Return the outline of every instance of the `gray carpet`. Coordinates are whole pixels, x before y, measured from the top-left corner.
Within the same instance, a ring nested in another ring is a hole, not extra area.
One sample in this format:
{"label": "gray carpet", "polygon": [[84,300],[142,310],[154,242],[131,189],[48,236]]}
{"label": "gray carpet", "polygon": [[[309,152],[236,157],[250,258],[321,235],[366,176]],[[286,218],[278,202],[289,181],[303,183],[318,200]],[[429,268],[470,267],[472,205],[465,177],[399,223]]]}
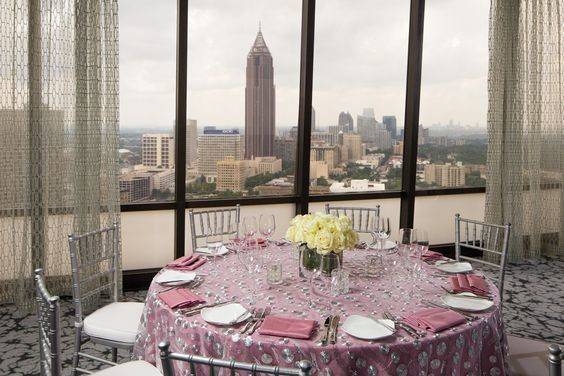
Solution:
{"label": "gray carpet", "polygon": [[[506,301],[503,305],[507,331],[514,335],[555,343],[564,344],[564,311],[562,303],[564,299],[564,261],[547,258],[509,265],[506,276]],[[37,341],[38,337],[35,315],[20,314],[13,306],[1,306],[0,311],[0,375],[31,375],[38,374]],[[74,332],[72,326],[73,312],[70,300],[63,300],[62,305],[62,345],[65,350],[63,356],[65,360],[64,373],[69,375],[69,366],[72,353],[73,336]],[[84,348],[87,352],[101,354],[109,358],[109,351],[105,348],[88,343]],[[125,294],[127,300],[144,301],[145,291]],[[94,365],[85,361],[82,365],[94,369]],[[128,354],[121,352],[121,359]]]}

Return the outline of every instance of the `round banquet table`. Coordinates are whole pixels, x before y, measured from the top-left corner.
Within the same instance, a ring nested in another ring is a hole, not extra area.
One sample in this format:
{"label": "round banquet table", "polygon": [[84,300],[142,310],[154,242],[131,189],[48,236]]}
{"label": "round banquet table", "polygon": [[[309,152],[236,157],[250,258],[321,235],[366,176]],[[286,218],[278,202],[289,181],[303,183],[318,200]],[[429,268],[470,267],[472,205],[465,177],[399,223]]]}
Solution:
{"label": "round banquet table", "polygon": [[[260,335],[258,330],[250,336],[240,334],[240,327],[219,327],[207,323],[198,315],[187,317],[180,312],[171,309],[159,299],[158,292],[165,288],[153,281],[149,289],[133,355],[155,364],[159,363],[157,346],[160,341],[169,340],[172,351],[247,362],[292,367],[300,360],[307,359],[313,363],[315,375],[504,375],[508,373],[506,361],[507,349],[500,308],[498,291],[492,282],[488,281],[495,305],[483,313],[475,314],[477,319],[436,334],[428,332],[425,338],[418,340],[409,337],[401,329],[393,336],[376,341],[361,340],[350,336],[339,328],[336,345],[321,346],[317,331],[309,341]],[[195,271],[204,275],[204,283],[192,290],[208,302],[234,300],[249,308],[251,287],[255,286],[255,307],[271,307],[272,314],[314,319],[322,326],[326,314],[332,313],[341,315],[341,323],[352,314],[369,315],[379,318],[385,310],[403,316],[423,308],[422,300],[438,300],[444,292],[439,286],[449,287],[448,276],[437,272],[433,266],[422,263],[422,276],[417,285],[402,281],[402,273],[369,278],[362,271],[368,253],[377,251],[354,250],[344,253],[344,268],[351,272],[349,294],[335,298],[319,296],[311,291],[308,282],[300,279],[297,272],[297,256],[293,246],[281,246],[278,254],[284,265],[284,284],[271,287],[264,282],[254,284],[236,255],[231,253],[203,265]],[[187,363],[176,362],[176,370],[179,375],[189,375]],[[396,253],[384,257],[399,257]]]}

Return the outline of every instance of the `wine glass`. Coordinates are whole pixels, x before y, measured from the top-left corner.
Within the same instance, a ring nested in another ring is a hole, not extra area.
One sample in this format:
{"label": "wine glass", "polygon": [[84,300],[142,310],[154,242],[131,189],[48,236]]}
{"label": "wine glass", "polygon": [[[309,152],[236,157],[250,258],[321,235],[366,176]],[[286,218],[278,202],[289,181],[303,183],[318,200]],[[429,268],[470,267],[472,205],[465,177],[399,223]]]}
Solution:
{"label": "wine glass", "polygon": [[414,229],[410,228],[402,228],[399,230],[398,243],[401,244],[412,244],[412,240],[414,237],[416,238],[415,234]]}
{"label": "wine glass", "polygon": [[212,257],[213,264],[216,265],[216,258],[219,252],[219,251],[223,244],[223,234],[215,228],[209,228],[207,233],[206,240],[206,245],[209,252]]}
{"label": "wine glass", "polygon": [[241,231],[240,228],[238,221],[234,220],[227,224],[227,232],[226,236],[229,241],[230,247],[232,247],[231,251],[232,250],[238,251],[240,247],[242,242],[242,238],[240,234]]}
{"label": "wine glass", "polygon": [[422,229],[417,229],[417,243],[420,249],[422,254],[423,254],[428,251],[429,245],[429,238],[428,233],[426,230]]}
{"label": "wine glass", "polygon": [[391,233],[390,226],[390,222],[388,217],[380,217],[377,221],[376,236],[378,240],[378,245],[380,250],[384,250],[385,241],[389,238]]}
{"label": "wine glass", "polygon": [[242,223],[243,233],[245,240],[247,244],[252,244],[253,239],[256,234],[257,230],[257,221],[255,216],[246,216],[245,218],[244,216]]}
{"label": "wine glass", "polygon": [[259,228],[260,232],[264,237],[267,243],[267,245],[270,241],[270,239],[274,233],[276,227],[274,215],[270,214],[261,214],[259,218]]}

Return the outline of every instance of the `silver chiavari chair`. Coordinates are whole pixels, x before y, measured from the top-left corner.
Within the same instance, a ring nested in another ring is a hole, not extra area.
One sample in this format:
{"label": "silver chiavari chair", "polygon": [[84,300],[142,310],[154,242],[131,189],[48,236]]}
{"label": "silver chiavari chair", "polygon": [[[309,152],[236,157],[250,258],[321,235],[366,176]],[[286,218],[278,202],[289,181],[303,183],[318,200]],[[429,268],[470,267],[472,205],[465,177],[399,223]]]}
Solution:
{"label": "silver chiavari chair", "polygon": [[375,207],[345,207],[331,206],[328,202],[325,206],[325,213],[338,216],[345,215],[351,219],[353,229],[358,233],[365,233],[373,235],[374,227],[378,222],[380,215],[380,205],[376,205]]}
{"label": "silver chiavari chair", "polygon": [[[55,296],[51,296],[45,286],[42,269],[36,269],[35,274],[38,307],[40,359],[40,376],[62,376],[60,321],[59,297]],[[161,375],[157,368],[146,362],[142,361],[132,361],[120,365],[110,362],[106,362],[110,367],[95,373],[97,376],[116,376],[120,375],[127,376],[157,376]]]}
{"label": "silver chiavari chair", "polygon": [[549,376],[562,376],[562,361],[564,354],[559,346],[555,344],[553,344],[548,347],[549,353],[548,357],[549,369]]}
{"label": "silver chiavari chair", "polygon": [[[71,261],[73,302],[75,313],[75,344],[72,363],[73,367],[72,374],[75,375],[79,372],[88,373],[85,369],[79,368],[79,358],[82,357],[112,365],[117,361],[117,349],[132,350],[143,310],[145,304],[136,302],[118,302],[119,296],[119,248],[120,236],[119,227],[116,223],[109,227],[80,235],[68,235]],[[81,345],[89,340],[95,343],[111,347],[112,351],[112,362],[81,352]],[[85,316],[84,309],[86,304],[92,304],[105,297],[110,303]]]}
{"label": "silver chiavari chair", "polygon": [[[198,247],[198,239],[205,239],[209,234],[212,229],[218,234],[225,235],[233,232],[237,230],[240,222],[240,205],[238,204],[234,207],[193,212],[192,208],[188,211],[189,215],[192,244],[192,250],[196,251]],[[235,224],[236,229],[231,228],[231,224]]]}
{"label": "silver chiavari chair", "polygon": [[39,344],[40,366],[40,376],[59,376],[62,374],[61,361],[61,347],[59,324],[60,312],[59,297],[50,295],[45,286],[42,269],[36,269],[35,273],[37,304],[37,312],[39,324]]}
{"label": "silver chiavari chair", "polygon": [[[491,266],[499,270],[498,285],[500,296],[500,301],[503,302],[503,292],[505,271],[505,267],[507,259],[510,230],[510,224],[501,225],[493,224],[467,219],[461,218],[460,214],[455,214],[455,256],[456,260],[466,260]],[[482,252],[482,257],[473,257],[461,254],[464,249],[467,249]]]}
{"label": "silver chiavari chair", "polygon": [[312,369],[312,365],[310,361],[304,360],[299,361],[296,368],[287,368],[275,366],[268,366],[250,363],[240,362],[233,360],[228,360],[212,358],[195,355],[191,355],[169,352],[169,342],[162,342],[159,344],[161,364],[164,376],[175,376],[173,360],[187,362],[189,363],[190,371],[190,376],[197,376],[196,364],[209,367],[209,371],[204,375],[216,375],[216,368],[222,368],[231,370],[231,375],[235,375],[237,371],[249,371],[252,375],[263,374],[293,376],[307,376],[311,375]]}

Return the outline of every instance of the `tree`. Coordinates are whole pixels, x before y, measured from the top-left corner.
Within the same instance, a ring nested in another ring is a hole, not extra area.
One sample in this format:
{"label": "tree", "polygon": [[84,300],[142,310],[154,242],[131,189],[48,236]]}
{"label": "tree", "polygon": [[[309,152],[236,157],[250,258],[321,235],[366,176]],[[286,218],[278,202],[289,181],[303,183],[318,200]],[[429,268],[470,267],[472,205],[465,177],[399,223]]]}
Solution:
{"label": "tree", "polygon": [[317,185],[320,186],[328,186],[330,185],[326,178],[325,177],[321,177],[317,179]]}

